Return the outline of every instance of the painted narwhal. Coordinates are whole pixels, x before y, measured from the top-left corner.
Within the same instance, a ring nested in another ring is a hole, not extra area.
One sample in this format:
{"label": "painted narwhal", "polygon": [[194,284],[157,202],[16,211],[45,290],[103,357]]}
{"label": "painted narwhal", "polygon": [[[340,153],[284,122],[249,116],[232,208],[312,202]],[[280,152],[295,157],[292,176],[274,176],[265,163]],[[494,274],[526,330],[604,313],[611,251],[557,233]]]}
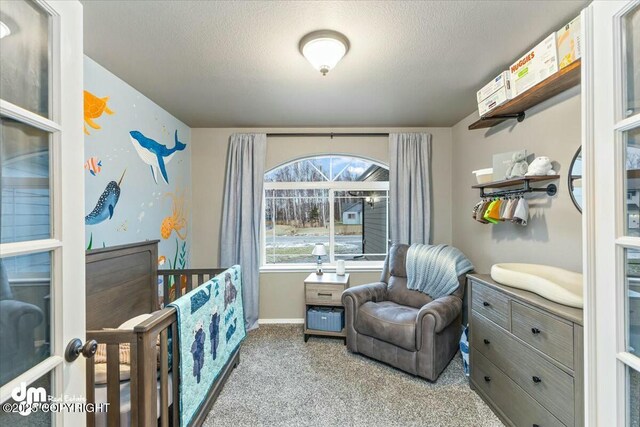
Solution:
{"label": "painted narwhal", "polygon": [[114,181],[109,182],[91,213],[85,216],[85,225],[95,225],[112,218],[116,206],[119,199],[121,190],[120,185],[126,172],[126,169],[117,183]]}

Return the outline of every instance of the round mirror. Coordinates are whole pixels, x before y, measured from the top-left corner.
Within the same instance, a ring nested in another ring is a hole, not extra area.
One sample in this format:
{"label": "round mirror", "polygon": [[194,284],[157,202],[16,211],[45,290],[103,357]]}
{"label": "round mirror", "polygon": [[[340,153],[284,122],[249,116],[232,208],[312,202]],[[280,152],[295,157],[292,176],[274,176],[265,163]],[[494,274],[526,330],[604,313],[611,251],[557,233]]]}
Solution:
{"label": "round mirror", "polygon": [[582,165],[581,146],[577,151],[573,158],[569,169],[568,182],[569,191],[572,200],[577,209],[582,213],[582,204],[583,200],[582,195]]}

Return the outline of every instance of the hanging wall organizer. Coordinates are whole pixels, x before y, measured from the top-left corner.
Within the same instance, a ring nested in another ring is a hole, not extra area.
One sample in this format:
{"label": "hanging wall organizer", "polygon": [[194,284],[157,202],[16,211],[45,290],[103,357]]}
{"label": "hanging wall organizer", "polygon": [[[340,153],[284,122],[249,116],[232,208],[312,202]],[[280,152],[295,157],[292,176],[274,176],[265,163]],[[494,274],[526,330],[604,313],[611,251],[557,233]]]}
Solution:
{"label": "hanging wall organizer", "polygon": [[[550,196],[554,196],[557,192],[557,186],[554,184],[549,184],[545,187],[535,188],[530,185],[533,183],[558,179],[560,175],[548,175],[544,176],[533,176],[497,181],[474,185],[472,188],[480,189],[480,198],[493,197],[501,197],[515,194],[519,194],[535,192],[543,192]],[[486,189],[498,189],[501,188],[506,188],[508,189],[486,192]]]}

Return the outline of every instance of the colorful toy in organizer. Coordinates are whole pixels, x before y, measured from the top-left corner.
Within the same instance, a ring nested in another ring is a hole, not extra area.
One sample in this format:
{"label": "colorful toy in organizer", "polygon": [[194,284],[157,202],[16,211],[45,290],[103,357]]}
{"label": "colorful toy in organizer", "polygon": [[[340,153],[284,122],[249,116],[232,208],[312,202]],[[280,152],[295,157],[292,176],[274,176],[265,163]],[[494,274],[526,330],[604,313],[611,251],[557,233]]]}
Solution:
{"label": "colorful toy in organizer", "polygon": [[506,172],[506,179],[521,177],[525,175],[528,169],[528,164],[526,160],[527,155],[525,151],[514,152],[511,162]]}
{"label": "colorful toy in organizer", "polygon": [[189,425],[213,384],[235,351],[246,336],[242,303],[242,278],[240,266],[233,266],[170,304],[176,308],[178,313],[178,326],[180,361],[180,415],[181,425]]}
{"label": "colorful toy in organizer", "polygon": [[552,162],[549,158],[545,156],[541,156],[533,160],[529,166],[525,176],[535,176],[556,175],[556,172],[553,168]]}

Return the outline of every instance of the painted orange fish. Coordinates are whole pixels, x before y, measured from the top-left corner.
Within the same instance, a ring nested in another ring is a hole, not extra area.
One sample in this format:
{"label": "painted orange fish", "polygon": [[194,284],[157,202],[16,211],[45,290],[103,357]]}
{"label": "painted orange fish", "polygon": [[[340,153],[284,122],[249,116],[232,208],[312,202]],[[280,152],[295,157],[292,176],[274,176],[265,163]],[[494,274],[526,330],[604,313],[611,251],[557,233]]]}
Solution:
{"label": "painted orange fish", "polygon": [[89,135],[86,125],[88,125],[94,129],[101,129],[101,126],[100,126],[92,120],[101,117],[103,113],[110,115],[115,113],[107,105],[109,97],[100,98],[93,94],[85,90],[84,93],[84,119],[85,123],[84,130],[85,134]]}
{"label": "painted orange fish", "polygon": [[91,157],[86,161],[84,165],[84,169],[88,170],[93,176],[95,176],[99,173],[100,173],[102,165],[102,161],[97,158],[98,157],[92,156],[94,157]]}

